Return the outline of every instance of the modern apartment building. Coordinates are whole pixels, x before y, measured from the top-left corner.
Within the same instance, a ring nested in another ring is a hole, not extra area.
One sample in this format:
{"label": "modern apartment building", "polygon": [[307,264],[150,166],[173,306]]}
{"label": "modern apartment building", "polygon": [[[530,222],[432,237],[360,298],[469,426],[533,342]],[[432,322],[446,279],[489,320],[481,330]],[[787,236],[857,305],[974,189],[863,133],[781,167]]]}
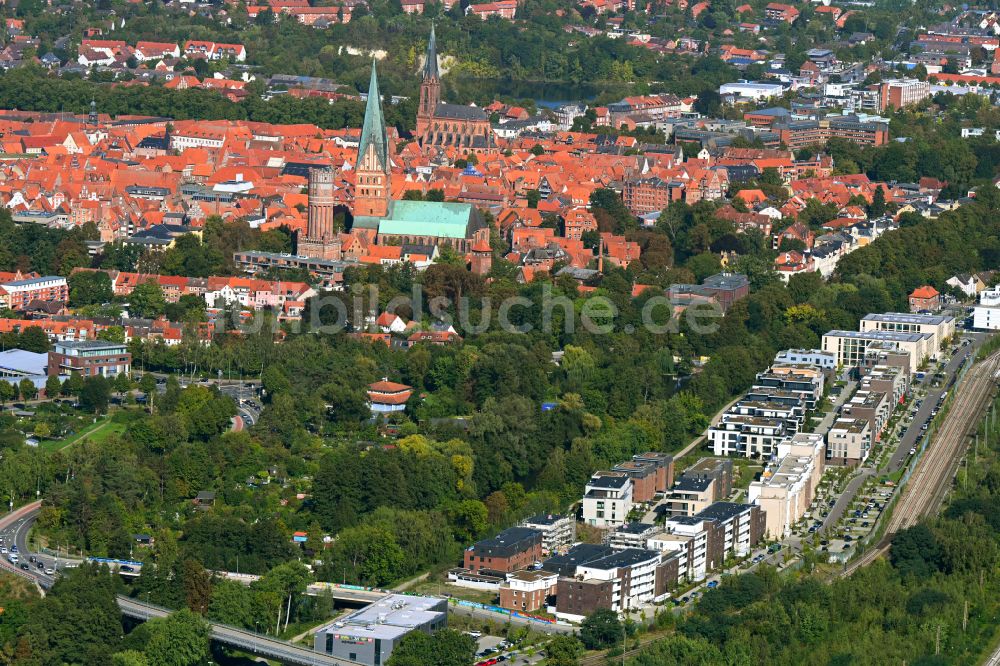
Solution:
{"label": "modern apartment building", "polygon": [[903,368],[886,365],[873,365],[873,366],[861,368],[861,376],[858,387],[863,390],[880,392],[887,394],[893,409],[905,400],[910,385],[908,372]]}
{"label": "modern apartment building", "polygon": [[709,479],[715,482],[713,489],[713,501],[720,501],[728,498],[733,491],[733,464],[731,460],[722,460],[706,457],[698,460],[683,473],[682,477],[689,479]]}
{"label": "modern apartment building", "polygon": [[870,451],[873,437],[869,421],[865,419],[838,418],[827,433],[827,447],[826,458],[828,464],[850,466],[857,465],[866,459]]}
{"label": "modern apartment building", "polygon": [[728,555],[744,556],[762,539],[765,529],[765,515],[758,505],[724,502],[717,502],[692,516],[675,516],[667,519],[663,532],[651,536],[647,542],[647,547],[665,552],[682,552],[679,576],[684,579],[695,581],[703,580],[708,572],[719,567]]}
{"label": "modern apartment building", "polygon": [[645,548],[648,538],[657,532],[659,529],[655,523],[631,522],[620,527],[610,535],[608,543],[614,550],[623,550],[631,548]]}
{"label": "modern apartment building", "polygon": [[873,441],[879,441],[882,433],[886,426],[895,406],[890,395],[883,392],[859,389],[848,402],[844,404],[841,410],[841,414],[844,418],[857,419],[868,420]]}
{"label": "modern apartment building", "polygon": [[757,375],[754,382],[754,388],[772,388],[799,394],[802,398],[806,410],[813,410],[823,397],[825,382],[825,376],[823,371],[813,365],[795,364],[775,364],[768,370]]}
{"label": "modern apartment building", "polygon": [[973,309],[973,327],[982,330],[996,330],[1000,329],[1000,286],[984,291],[979,294],[979,302]]}
{"label": "modern apartment building", "polygon": [[586,524],[602,528],[615,527],[624,524],[633,506],[632,480],[625,472],[596,472],[586,484],[582,505],[583,520]]}
{"label": "modern apartment building", "polygon": [[637,608],[654,600],[656,596],[656,576],[663,559],[660,552],[646,549],[625,549],[595,560],[578,564],[572,577],[561,577],[557,583],[556,606],[556,617],[579,622],[599,608],[606,608],[619,613]]}
{"label": "modern apartment building", "polygon": [[859,328],[861,332],[882,331],[908,333],[930,333],[933,337],[931,346],[933,350],[932,355],[936,357],[944,342],[955,335],[955,318],[951,316],[918,314],[912,313],[894,313],[870,314],[861,319]]}
{"label": "modern apartment building", "polygon": [[697,513],[718,499],[716,490],[718,486],[716,480],[709,478],[688,477],[681,475],[675,484],[664,504],[664,513],[668,516],[691,516]]}
{"label": "modern apartment building", "polygon": [[886,331],[859,331],[831,330],[822,336],[822,345],[824,350],[836,354],[839,367],[858,367],[862,363],[869,346],[876,343],[892,343],[900,350],[910,353],[910,371],[915,372],[923,361],[934,351],[934,336],[929,333],[906,333]]}
{"label": "modern apartment building", "polygon": [[765,515],[765,533],[768,539],[782,539],[806,512],[814,497],[824,469],[826,445],[823,435],[812,433],[799,433],[778,445],[776,461],[766,467],[760,480],[752,482],[748,489],[748,499],[750,503],[758,504]]}
{"label": "modern apartment building", "polygon": [[540,532],[542,536],[542,550],[544,554],[550,554],[574,544],[576,533],[576,520],[572,515],[542,514],[526,519],[520,526]]}
{"label": "modern apartment building", "polygon": [[830,352],[814,349],[787,349],[777,353],[774,359],[775,364],[779,364],[786,365],[791,364],[814,365],[824,370],[832,371],[836,369],[837,365],[837,359],[835,355]]}
{"label": "modern apartment building", "polygon": [[49,352],[48,375],[69,375],[76,371],[83,377],[100,376],[112,378],[120,374],[129,374],[132,358],[125,344],[100,341],[64,341],[55,343],[53,351]]}
{"label": "modern apartment building", "polygon": [[722,539],[723,559],[727,556],[745,557],[764,535],[766,522],[765,516],[759,505],[728,502],[716,502],[697,514],[697,516],[713,521],[719,528]]}
{"label": "modern apartment building", "polygon": [[734,414],[727,412],[718,423],[708,429],[707,435],[715,456],[738,456],[758,459],[769,458],[779,442],[792,433],[782,418],[763,417]]}

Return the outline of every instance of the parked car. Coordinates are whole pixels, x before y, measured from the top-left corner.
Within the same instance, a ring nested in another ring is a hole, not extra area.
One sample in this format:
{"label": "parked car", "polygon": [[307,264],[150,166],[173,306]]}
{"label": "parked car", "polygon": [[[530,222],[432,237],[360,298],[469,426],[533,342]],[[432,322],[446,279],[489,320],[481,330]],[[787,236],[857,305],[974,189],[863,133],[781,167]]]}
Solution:
{"label": "parked car", "polygon": [[713,581],[708,582],[706,587],[709,589],[713,589],[717,588],[719,584],[718,581]]}

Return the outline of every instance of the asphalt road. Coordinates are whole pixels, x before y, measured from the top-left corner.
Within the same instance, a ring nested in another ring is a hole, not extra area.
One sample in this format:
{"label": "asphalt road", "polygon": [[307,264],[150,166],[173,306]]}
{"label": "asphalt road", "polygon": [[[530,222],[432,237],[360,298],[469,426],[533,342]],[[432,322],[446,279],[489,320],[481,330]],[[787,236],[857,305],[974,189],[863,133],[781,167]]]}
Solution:
{"label": "asphalt road", "polygon": [[829,515],[825,517],[820,531],[824,533],[830,528],[836,525],[849,508],[861,486],[866,482],[866,480],[875,474],[875,470],[866,467],[862,469],[858,475],[850,481],[845,489],[838,498],[835,505],[829,511]]}
{"label": "asphalt road", "polygon": [[[930,419],[931,411],[937,407],[941,396],[952,379],[970,355],[974,355],[983,339],[980,334],[972,338],[973,342],[967,345],[960,346],[943,371],[944,375],[939,388],[932,388],[928,390],[916,414],[913,418],[910,426],[901,436],[899,446],[892,456],[888,468],[889,472],[895,472],[904,466],[910,456],[909,451],[914,447],[925,432],[921,429],[922,425]],[[924,380],[925,385],[933,381],[933,376],[929,375]]]}

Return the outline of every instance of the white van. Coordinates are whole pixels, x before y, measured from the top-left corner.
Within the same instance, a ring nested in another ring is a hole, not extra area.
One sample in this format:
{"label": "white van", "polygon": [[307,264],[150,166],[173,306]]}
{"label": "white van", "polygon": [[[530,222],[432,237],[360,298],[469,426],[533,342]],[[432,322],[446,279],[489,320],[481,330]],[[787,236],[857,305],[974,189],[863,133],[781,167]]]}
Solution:
{"label": "white van", "polygon": [[15,553],[10,553],[8,557],[9,562],[13,564],[17,564],[19,560],[19,556]]}

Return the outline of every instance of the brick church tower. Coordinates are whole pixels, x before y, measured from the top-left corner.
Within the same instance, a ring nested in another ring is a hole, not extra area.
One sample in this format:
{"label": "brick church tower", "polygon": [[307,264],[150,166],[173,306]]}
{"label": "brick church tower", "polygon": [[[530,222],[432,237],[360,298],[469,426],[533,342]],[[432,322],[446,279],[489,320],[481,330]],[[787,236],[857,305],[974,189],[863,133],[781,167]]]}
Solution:
{"label": "brick church tower", "polygon": [[436,49],[436,36],[433,23],[426,53],[422,75],[415,133],[419,138],[427,135],[439,104],[441,96],[441,86]]}
{"label": "brick church tower", "polygon": [[390,198],[390,153],[378,84],[375,63],[373,58],[370,83],[356,166],[356,178],[353,213],[355,217],[364,216],[380,218],[388,215]]}

